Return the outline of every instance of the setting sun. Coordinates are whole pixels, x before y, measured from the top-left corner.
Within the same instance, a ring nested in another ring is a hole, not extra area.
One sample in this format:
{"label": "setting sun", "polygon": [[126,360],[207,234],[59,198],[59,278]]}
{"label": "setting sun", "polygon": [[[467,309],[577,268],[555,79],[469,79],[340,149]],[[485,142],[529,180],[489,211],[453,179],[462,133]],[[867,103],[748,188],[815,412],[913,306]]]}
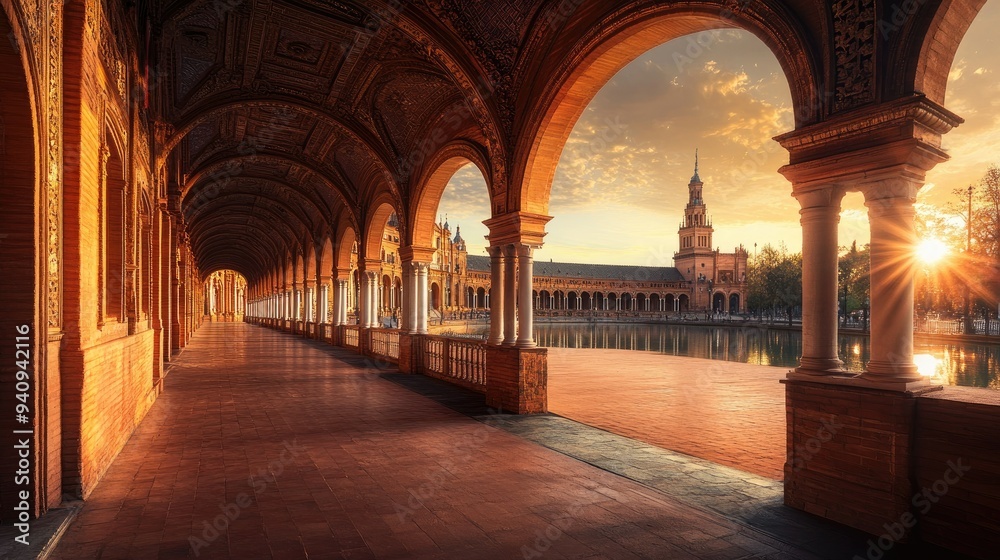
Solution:
{"label": "setting sun", "polygon": [[936,238],[928,238],[920,242],[916,249],[916,254],[918,258],[926,264],[931,265],[936,263],[946,256],[949,251],[948,246],[940,240]]}

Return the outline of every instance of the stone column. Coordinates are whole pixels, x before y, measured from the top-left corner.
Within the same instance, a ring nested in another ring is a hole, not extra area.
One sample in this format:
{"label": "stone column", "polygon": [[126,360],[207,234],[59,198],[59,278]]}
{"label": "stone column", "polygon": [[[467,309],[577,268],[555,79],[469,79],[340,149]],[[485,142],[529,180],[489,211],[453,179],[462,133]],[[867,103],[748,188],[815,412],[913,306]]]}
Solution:
{"label": "stone column", "polygon": [[913,362],[914,249],[916,238],[914,227],[914,204],[919,183],[901,178],[881,181],[862,188],[869,211],[871,235],[870,308],[870,360],[862,377],[875,382],[900,383],[920,381],[922,378]]}
{"label": "stone column", "polygon": [[337,278],[335,282],[336,289],[334,305],[334,321],[336,326],[341,326],[346,324],[347,306],[347,281],[343,279]]}
{"label": "stone column", "polygon": [[310,281],[306,281],[305,286],[305,322],[314,322],[315,314],[315,288]]}
{"label": "stone column", "polygon": [[795,195],[801,205],[800,216],[803,237],[802,250],[802,330],[803,352],[797,372],[813,374],[841,373],[843,364],[838,355],[838,226],[840,215],[840,203],[844,193],[832,187]]}
{"label": "stone column", "polygon": [[411,332],[410,324],[413,324],[413,318],[409,303],[411,298],[410,294],[411,284],[410,271],[411,269],[410,262],[403,260],[401,267],[401,276],[402,290],[399,304],[400,310],[399,327],[402,332],[407,333]]}
{"label": "stone column", "polygon": [[359,274],[360,286],[360,295],[358,304],[359,314],[359,327],[367,327],[368,323],[370,298],[369,293],[370,287],[368,275],[364,270]]}
{"label": "stone column", "polygon": [[487,292],[487,301],[490,312],[490,334],[487,342],[491,345],[501,345],[504,339],[504,320],[503,311],[504,295],[503,291],[504,273],[504,260],[500,246],[491,246],[487,248],[491,261],[491,294]]}
{"label": "stone column", "polygon": [[372,327],[379,327],[381,326],[382,300],[383,291],[379,273],[377,272],[373,272],[372,284],[373,286],[372,296],[373,300],[372,311]]}
{"label": "stone column", "polygon": [[517,332],[516,317],[516,252],[514,244],[503,245],[502,249],[504,262],[504,281],[503,285],[504,297],[503,313],[504,317],[504,331],[503,346],[514,346],[516,343]]}
{"label": "stone column", "polygon": [[329,312],[328,314],[330,292],[329,279],[321,279],[322,285],[320,289],[319,306],[319,323],[324,324],[329,323]]}
{"label": "stone column", "polygon": [[532,246],[525,244],[519,244],[517,248],[518,276],[518,288],[519,292],[518,303],[518,334],[516,346],[520,348],[532,348],[536,346],[533,336],[533,274]]}
{"label": "stone column", "polygon": [[417,321],[416,330],[417,334],[427,334],[428,308],[429,299],[428,296],[428,263],[415,263],[416,283],[417,312],[416,317]]}

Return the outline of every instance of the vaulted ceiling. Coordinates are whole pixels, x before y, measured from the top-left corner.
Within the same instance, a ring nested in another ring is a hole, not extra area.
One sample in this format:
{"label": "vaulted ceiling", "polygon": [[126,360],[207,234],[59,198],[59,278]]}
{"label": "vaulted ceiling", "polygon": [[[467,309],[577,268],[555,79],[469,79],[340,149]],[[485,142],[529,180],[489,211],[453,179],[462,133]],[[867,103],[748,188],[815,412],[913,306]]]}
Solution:
{"label": "vaulted ceiling", "polygon": [[327,234],[345,220],[357,231],[371,202],[388,194],[398,207],[405,207],[413,161],[424,156],[420,141],[447,116],[449,136],[484,141],[480,123],[467,103],[454,72],[430,44],[456,39],[448,28],[416,10],[404,15],[402,3],[270,0],[203,0],[164,3],[158,22],[160,84],[156,110],[169,126],[163,158],[200,265],[206,272],[224,265],[251,274],[280,254],[302,250],[305,243]]}
{"label": "vaulted ceiling", "polygon": [[[571,0],[160,0],[152,11],[149,86],[157,122],[157,164],[173,207],[181,213],[201,271],[233,267],[253,281],[349,227],[360,236],[378,207],[388,201],[398,211],[402,232],[411,232],[416,209],[430,207],[421,198],[430,168],[458,142],[478,155],[488,182],[494,216],[514,210],[545,214],[550,182],[566,137],[593,94],[620,68],[649,48],[684,34],[721,27],[743,27],[767,43],[787,74],[798,126],[810,125],[836,114],[920,93],[913,85],[922,83],[932,101],[941,102],[950,59],[938,55],[940,69],[921,69],[916,54],[937,49],[923,40],[943,9],[929,1],[882,39],[873,26],[886,9],[874,0],[761,0],[623,1]],[[940,24],[958,37],[970,19],[958,14],[955,24]],[[539,192],[524,194],[529,182]]]}

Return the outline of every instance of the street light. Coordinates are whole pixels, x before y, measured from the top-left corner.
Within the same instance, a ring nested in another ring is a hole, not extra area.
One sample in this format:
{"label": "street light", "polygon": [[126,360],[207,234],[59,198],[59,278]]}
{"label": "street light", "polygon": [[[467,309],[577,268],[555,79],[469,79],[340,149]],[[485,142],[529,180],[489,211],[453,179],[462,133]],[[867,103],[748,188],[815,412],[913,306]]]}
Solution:
{"label": "street light", "polygon": [[[968,277],[965,279],[964,302],[964,334],[972,334],[971,309],[971,297]],[[974,186],[970,184],[967,189],[968,197],[967,235],[966,258],[967,263],[971,262],[969,259],[971,252],[972,226],[972,195],[974,190]]]}

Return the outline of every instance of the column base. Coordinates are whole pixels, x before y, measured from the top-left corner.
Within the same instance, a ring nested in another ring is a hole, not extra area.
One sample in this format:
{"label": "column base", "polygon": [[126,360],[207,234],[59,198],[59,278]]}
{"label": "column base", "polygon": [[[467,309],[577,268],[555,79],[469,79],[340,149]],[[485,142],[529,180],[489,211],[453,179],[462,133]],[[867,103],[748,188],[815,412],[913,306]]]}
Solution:
{"label": "column base", "polygon": [[901,383],[919,382],[925,378],[919,373],[916,365],[912,363],[905,363],[881,361],[872,360],[867,363],[862,377],[874,382],[885,383]]}
{"label": "column base", "polygon": [[795,372],[812,375],[835,375],[843,373],[843,362],[837,358],[817,358],[801,357],[800,364],[795,370]]}
{"label": "column base", "polygon": [[529,339],[525,340],[517,340],[515,343],[515,347],[520,348],[535,348],[538,346],[533,339]]}
{"label": "column base", "polygon": [[943,389],[942,385],[933,383],[926,378],[922,378],[918,381],[884,381],[868,379],[863,373],[854,373],[842,371],[838,373],[830,373],[823,375],[819,375],[813,372],[805,372],[795,369],[788,372],[785,380],[820,383],[826,385],[835,385],[877,390],[919,394]]}

